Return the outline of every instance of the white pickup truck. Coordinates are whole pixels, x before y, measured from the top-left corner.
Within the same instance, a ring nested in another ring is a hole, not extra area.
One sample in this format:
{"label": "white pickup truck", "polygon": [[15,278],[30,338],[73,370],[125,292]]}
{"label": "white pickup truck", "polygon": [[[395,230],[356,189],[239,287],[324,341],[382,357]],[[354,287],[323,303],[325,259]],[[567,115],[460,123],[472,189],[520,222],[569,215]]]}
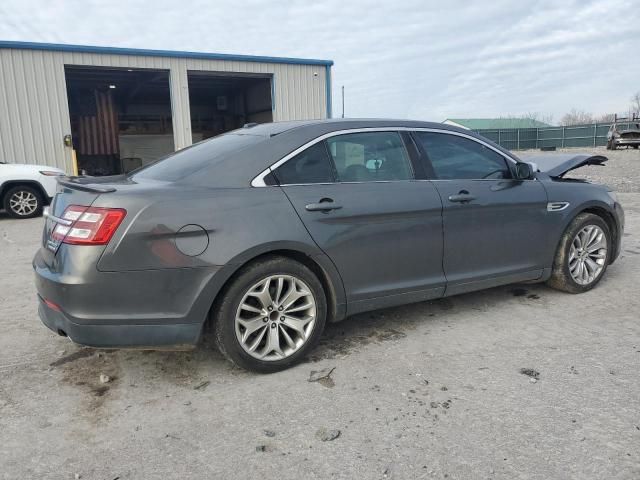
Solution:
{"label": "white pickup truck", "polygon": [[44,206],[49,204],[56,191],[56,177],[66,174],[63,170],[49,166],[0,163],[0,208],[4,208],[7,214],[15,218],[30,218],[40,215]]}

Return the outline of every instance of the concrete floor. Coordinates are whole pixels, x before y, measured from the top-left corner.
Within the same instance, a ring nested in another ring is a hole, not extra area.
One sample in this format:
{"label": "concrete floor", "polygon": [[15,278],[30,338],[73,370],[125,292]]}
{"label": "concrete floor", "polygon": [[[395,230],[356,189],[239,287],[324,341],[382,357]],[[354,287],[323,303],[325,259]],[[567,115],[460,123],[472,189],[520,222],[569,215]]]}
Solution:
{"label": "concrete floor", "polygon": [[[603,171],[629,192],[619,195],[628,215],[623,254],[596,289],[580,296],[560,293],[539,285],[516,285],[362,315],[329,327],[310,361],[280,374],[256,375],[232,368],[208,342],[194,352],[98,351],[80,348],[48,331],[38,320],[30,261],[39,243],[43,219],[16,221],[0,214],[0,478],[122,479],[215,478],[298,478],[603,479],[639,479],[640,471],[640,177],[631,178],[625,165],[640,166],[639,152],[615,152],[608,168],[587,170],[588,175]],[[308,382],[311,371],[334,368],[330,381]],[[318,429],[341,431],[333,441],[319,440]],[[520,369],[534,369],[540,374],[535,384]],[[111,382],[100,383],[100,374],[110,375]]]}

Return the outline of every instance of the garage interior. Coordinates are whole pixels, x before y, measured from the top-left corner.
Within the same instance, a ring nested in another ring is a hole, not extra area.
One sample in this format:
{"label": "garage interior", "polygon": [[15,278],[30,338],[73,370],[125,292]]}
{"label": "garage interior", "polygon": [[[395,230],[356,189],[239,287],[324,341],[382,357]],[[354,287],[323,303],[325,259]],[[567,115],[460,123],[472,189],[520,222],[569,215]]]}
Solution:
{"label": "garage interior", "polygon": [[[80,174],[99,176],[126,173],[175,151],[174,143],[169,71],[163,70],[66,66],[65,73],[71,123],[72,141]],[[243,126],[247,123],[260,123],[273,121],[272,92],[272,80],[270,75],[264,75],[194,71],[188,71],[188,82],[192,137],[194,143]]]}
{"label": "garage interior", "polygon": [[194,143],[240,127],[247,123],[258,123],[271,122],[273,118],[271,76],[264,76],[252,74],[227,74],[218,72],[188,71],[188,82],[192,137]]}
{"label": "garage interior", "polygon": [[90,175],[108,175],[128,172],[174,151],[171,103],[169,85],[169,71],[161,70],[66,66],[65,71],[73,143],[78,165],[78,171]]}

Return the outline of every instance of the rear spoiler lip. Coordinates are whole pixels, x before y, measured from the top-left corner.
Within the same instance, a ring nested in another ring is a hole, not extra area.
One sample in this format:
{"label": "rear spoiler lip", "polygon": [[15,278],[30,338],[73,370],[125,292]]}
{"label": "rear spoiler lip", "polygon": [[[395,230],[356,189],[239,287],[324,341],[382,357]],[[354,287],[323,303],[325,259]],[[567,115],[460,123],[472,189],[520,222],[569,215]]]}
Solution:
{"label": "rear spoiler lip", "polygon": [[78,182],[77,179],[82,178],[88,178],[86,177],[76,177],[62,176],[57,178],[57,182],[61,185],[74,189],[98,194],[115,192],[117,190],[113,187],[101,186],[99,184],[83,183]]}

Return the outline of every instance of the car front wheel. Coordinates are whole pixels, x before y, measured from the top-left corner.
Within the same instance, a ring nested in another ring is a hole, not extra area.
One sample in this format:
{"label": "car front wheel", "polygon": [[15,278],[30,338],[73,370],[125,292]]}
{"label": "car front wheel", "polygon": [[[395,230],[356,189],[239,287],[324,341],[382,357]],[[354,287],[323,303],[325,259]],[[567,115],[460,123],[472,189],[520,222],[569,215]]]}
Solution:
{"label": "car front wheel", "polygon": [[3,204],[5,210],[11,217],[23,219],[30,218],[38,216],[42,213],[43,201],[41,194],[37,190],[32,187],[24,185],[11,188],[5,193]]}
{"label": "car front wheel", "polygon": [[222,295],[214,316],[214,330],[216,343],[223,354],[235,364],[249,370],[266,373],[283,370],[299,362],[318,342],[326,321],[326,298],[322,285],[313,272],[304,265],[285,257],[268,257],[244,268]]}
{"label": "car front wheel", "polygon": [[577,216],[567,228],[562,237],[555,256],[552,273],[548,283],[551,287],[571,293],[580,293],[588,291],[598,283],[604,274],[609,263],[612,245],[610,229],[605,221],[599,216],[588,213],[582,213]]}

